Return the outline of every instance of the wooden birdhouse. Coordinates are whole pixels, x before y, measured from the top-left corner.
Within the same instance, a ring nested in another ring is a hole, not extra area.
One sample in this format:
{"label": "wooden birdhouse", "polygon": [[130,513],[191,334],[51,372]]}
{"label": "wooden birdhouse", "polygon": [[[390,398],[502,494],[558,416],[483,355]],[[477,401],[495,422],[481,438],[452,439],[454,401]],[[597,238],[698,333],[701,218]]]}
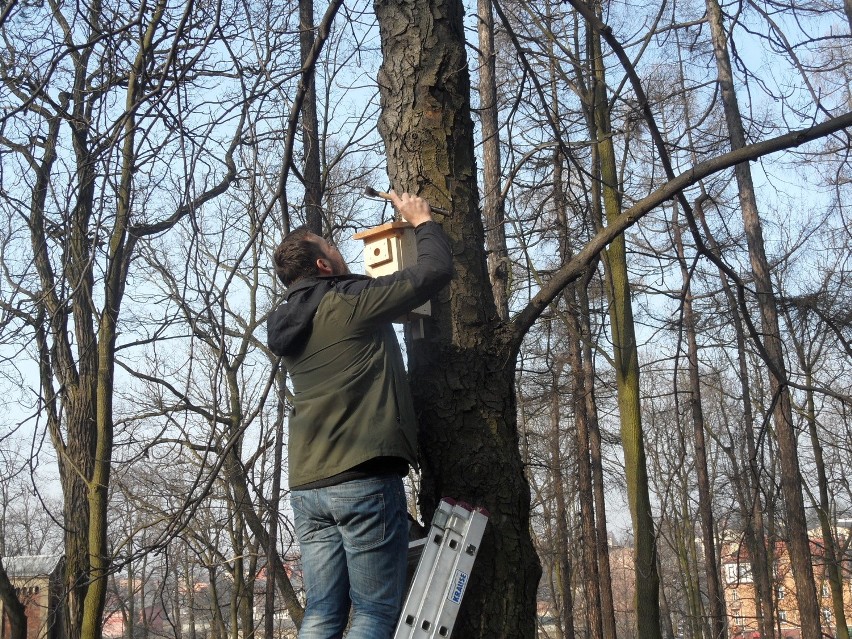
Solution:
{"label": "wooden birdhouse", "polygon": [[[364,240],[364,257],[366,274],[372,277],[377,277],[394,273],[407,267],[415,265],[417,261],[417,251],[414,227],[406,221],[395,221],[355,234],[352,239]],[[427,302],[413,310],[407,316],[396,319],[396,323],[411,322],[420,318],[431,316],[431,302]]]}

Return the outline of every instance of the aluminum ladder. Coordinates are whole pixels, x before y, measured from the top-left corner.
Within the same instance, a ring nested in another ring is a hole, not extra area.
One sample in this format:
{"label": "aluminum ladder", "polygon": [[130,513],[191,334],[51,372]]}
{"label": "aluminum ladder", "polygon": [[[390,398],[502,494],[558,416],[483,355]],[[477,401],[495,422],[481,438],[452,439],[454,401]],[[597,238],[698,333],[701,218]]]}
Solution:
{"label": "aluminum ladder", "polygon": [[409,549],[422,544],[422,553],[397,626],[393,639],[433,639],[450,637],[488,519],[488,512],[482,507],[474,508],[465,503],[446,498],[440,502],[432,520],[428,537],[411,543]]}

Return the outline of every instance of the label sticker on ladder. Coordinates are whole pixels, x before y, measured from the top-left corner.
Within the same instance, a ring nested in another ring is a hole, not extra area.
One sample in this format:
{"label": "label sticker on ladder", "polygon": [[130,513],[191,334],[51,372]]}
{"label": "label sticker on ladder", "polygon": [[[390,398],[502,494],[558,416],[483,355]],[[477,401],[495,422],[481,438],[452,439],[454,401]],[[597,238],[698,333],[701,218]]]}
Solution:
{"label": "label sticker on ladder", "polygon": [[459,604],[462,599],[468,578],[468,574],[457,569],[454,578],[454,584],[450,591],[448,599],[455,604]]}

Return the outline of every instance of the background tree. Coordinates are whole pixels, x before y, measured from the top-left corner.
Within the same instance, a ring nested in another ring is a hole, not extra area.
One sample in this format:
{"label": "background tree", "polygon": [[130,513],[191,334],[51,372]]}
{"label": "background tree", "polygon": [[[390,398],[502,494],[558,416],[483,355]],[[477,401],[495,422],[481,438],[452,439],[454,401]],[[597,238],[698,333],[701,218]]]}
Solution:
{"label": "background tree", "polygon": [[[287,382],[265,350],[264,317],[280,295],[268,258],[283,229],[320,216],[324,232],[356,263],[360,252],[348,236],[392,215],[360,197],[366,184],[381,186],[385,158],[376,131],[381,93],[391,186],[420,193],[452,212],[442,220],[452,239],[459,277],[438,300],[425,340],[406,344],[423,424],[422,519],[444,494],[487,505],[493,514],[459,625],[465,636],[531,636],[536,630],[536,598],[561,598],[561,633],[636,636],[637,614],[622,605],[638,580],[622,575],[632,548],[607,548],[611,529],[629,546],[658,532],[660,627],[643,623],[643,634],[701,634],[709,604],[701,545],[732,552],[726,542],[742,533],[759,588],[761,635],[776,635],[769,550],[786,537],[787,522],[778,506],[778,450],[760,316],[733,165],[752,160],[773,296],[781,301],[807,298],[824,343],[809,382],[792,347],[795,322],[779,327],[791,406],[805,408],[812,392],[815,419],[793,412],[796,427],[816,426],[826,479],[818,479],[817,448],[810,437],[798,441],[803,485],[816,497],[825,485],[832,518],[846,514],[852,493],[841,471],[848,464],[849,348],[848,287],[848,134],[849,46],[848,20],[841,5],[746,4],[724,20],[747,143],[734,151],[718,98],[718,74],[705,4],[518,3],[492,2],[494,55],[484,34],[481,64],[470,67],[481,93],[472,101],[465,48],[488,13],[454,2],[371,3],[300,3],[243,3],[132,5],[121,19],[114,6],[6,3],[1,16],[3,90],[0,94],[0,248],[3,268],[0,286],[0,401],[28,444],[0,436],[0,455],[11,451],[38,470],[50,463],[51,447],[39,448],[49,422],[64,438],[98,384],[67,385],[70,379],[100,379],[113,396],[88,423],[110,424],[109,493],[101,500],[93,476],[75,486],[107,509],[107,571],[82,573],[78,595],[103,574],[141,632],[153,631],[152,601],[171,612],[171,628],[223,638],[258,627],[246,610],[277,553],[285,575],[298,568],[287,512],[286,483],[278,499],[275,443],[286,435]],[[625,268],[620,300],[630,300],[648,468],[648,517],[626,537],[624,445],[612,354],[620,325],[611,322],[601,255],[621,235]],[[696,545],[696,429],[686,405],[681,312],[687,280],[693,308],[700,396],[715,537]],[[681,270],[667,200],[677,197],[685,272]],[[40,389],[26,363],[40,358],[47,366]],[[601,625],[589,576],[600,570]],[[269,598],[267,628],[284,607]],[[128,587],[127,572],[146,577],[144,588]],[[816,272],[821,282],[817,296],[803,285]],[[482,220],[476,161],[482,152]],[[56,279],[44,283],[44,255]],[[611,153],[604,178],[600,150]],[[538,551],[548,578],[539,581]],[[316,100],[316,126],[307,112]]]}
{"label": "background tree", "polygon": [[[517,556],[521,566],[528,565],[525,536],[510,527],[519,519],[526,519],[527,500],[516,501],[500,496],[508,487],[496,487],[492,473],[478,474],[488,467],[514,468],[510,482],[523,481],[517,460],[504,458],[515,429],[490,413],[498,396],[470,404],[470,397],[483,396],[497,376],[486,379],[479,370],[491,370],[490,357],[499,352],[509,364],[497,370],[512,368],[518,339],[542,310],[541,301],[550,299],[588,263],[588,253],[596,243],[590,241],[571,263],[563,267],[526,308],[511,322],[508,336],[496,328],[486,328],[493,317],[491,297],[480,292],[488,290],[482,253],[481,226],[472,197],[472,157],[459,142],[470,139],[466,97],[468,89],[462,55],[461,9],[456,5],[414,4],[402,14],[384,3],[375,4],[382,34],[384,63],[379,79],[383,102],[381,129],[386,142],[392,185],[418,193],[438,204],[450,207],[452,214],[441,220],[450,235],[457,258],[457,276],[450,288],[450,299],[439,304],[434,319],[434,342],[426,346],[411,344],[411,375],[423,385],[414,388],[424,426],[426,513],[438,494],[455,493],[490,506],[496,501],[500,509],[494,508],[498,525],[491,528],[489,535],[503,552]],[[530,581],[526,576],[519,580],[517,571],[504,588],[499,568],[488,565],[479,576],[501,595],[501,607],[510,620],[487,631],[489,636],[530,631],[514,627],[516,614],[506,612],[525,600],[517,587]],[[606,234],[612,239],[647,209],[644,200],[615,216]],[[660,191],[676,194],[680,178],[688,184],[723,167],[710,161],[686,176],[672,176]],[[485,618],[494,620],[488,596],[473,585],[470,594]],[[642,87],[631,65],[626,68],[649,123],[653,122]],[[637,525],[637,533],[652,534],[650,518]],[[450,406],[470,406],[455,421]],[[717,162],[735,164],[736,153],[720,156]],[[611,31],[593,22],[613,47]],[[445,439],[447,424],[452,422],[455,438]],[[494,450],[483,447],[483,433],[487,433]],[[518,495],[525,493],[522,483],[508,493]],[[657,570],[653,563],[642,573],[645,578]],[[659,625],[648,624],[647,633],[659,633]],[[464,418],[472,410],[477,419],[471,424]],[[523,545],[510,547],[506,534]],[[465,389],[461,380],[474,381],[474,386]],[[659,203],[660,190],[649,199]],[[648,588],[649,597],[656,598],[655,588]],[[441,74],[444,69],[454,70],[450,77]],[[402,34],[397,26],[401,24],[409,25]],[[584,18],[591,21],[596,17],[584,12]],[[664,146],[658,149],[669,159]],[[503,408],[502,415],[514,412]]]}
{"label": "background tree", "polygon": [[[6,91],[2,106],[4,163],[3,182],[3,209],[7,220],[24,219],[4,243],[4,273],[8,287],[2,303],[17,343],[29,349],[39,368],[40,417],[44,419],[57,455],[64,497],[66,636],[100,637],[110,561],[107,538],[110,475],[115,433],[114,402],[120,316],[139,244],[194,216],[200,206],[225,190],[236,178],[235,152],[242,140],[246,115],[253,102],[252,86],[266,77],[247,73],[231,91],[218,86],[217,116],[204,120],[209,105],[203,93],[235,69],[246,73],[247,66],[226,43],[230,34],[242,30],[246,14],[220,12],[216,3],[195,11],[189,7],[142,3],[128,10],[96,2],[72,5],[21,5],[2,29],[7,46],[0,70]],[[162,183],[174,188],[169,194],[157,189]],[[208,55],[215,40],[219,55]],[[131,296],[142,293],[131,286]]]}

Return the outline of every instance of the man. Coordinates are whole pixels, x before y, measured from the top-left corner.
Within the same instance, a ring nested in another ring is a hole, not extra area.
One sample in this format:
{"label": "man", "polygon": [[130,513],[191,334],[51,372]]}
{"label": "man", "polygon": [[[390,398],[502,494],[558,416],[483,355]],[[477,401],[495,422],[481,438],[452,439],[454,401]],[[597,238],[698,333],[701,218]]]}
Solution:
{"label": "man", "polygon": [[418,258],[417,265],[380,278],[352,275],[337,248],[301,227],[288,234],[275,251],[276,273],[287,288],[285,303],[272,313],[267,324],[270,350],[282,356],[293,382],[294,394],[289,422],[289,482],[307,598],[299,639],[340,639],[348,620],[350,604],[353,610],[348,639],[387,639],[392,635],[404,598],[408,536],[407,511],[402,479],[416,462],[416,421],[401,353],[391,321],[425,302],[451,280],[452,259],[447,238],[432,217],[428,203],[422,198],[390,192],[391,200],[404,219],[415,227]]}

